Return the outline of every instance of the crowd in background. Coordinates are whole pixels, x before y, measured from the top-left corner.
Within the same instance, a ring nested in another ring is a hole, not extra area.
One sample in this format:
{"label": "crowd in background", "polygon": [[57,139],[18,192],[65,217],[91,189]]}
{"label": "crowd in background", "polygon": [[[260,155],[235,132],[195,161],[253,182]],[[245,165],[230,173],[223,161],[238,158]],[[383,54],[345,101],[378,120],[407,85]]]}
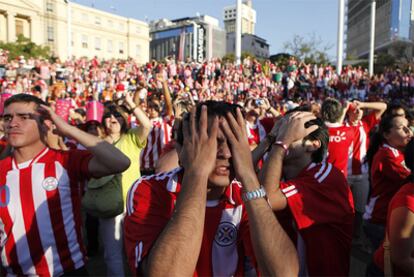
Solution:
{"label": "crowd in background", "polygon": [[[239,105],[244,116],[248,141],[257,173],[262,168],[272,168],[265,161],[272,156],[267,143],[286,146],[279,141],[275,141],[275,137],[280,136],[275,129],[278,123],[295,111],[308,111],[322,120],[329,131],[329,145],[325,145],[327,149],[327,161],[340,170],[350,186],[354,197],[340,200],[355,207],[355,217],[345,225],[344,230],[353,225],[351,232],[354,243],[375,256],[367,271],[374,276],[384,271],[384,254],[381,245],[390,228],[387,224],[387,207],[397,192],[400,198],[413,197],[412,183],[406,180],[411,177],[412,159],[404,153],[414,131],[414,74],[413,70],[387,69],[381,74],[370,76],[365,67],[345,66],[339,75],[332,65],[305,64],[292,57],[280,64],[269,61],[258,61],[253,58],[245,58],[240,65],[216,59],[199,63],[191,61],[181,62],[171,57],[161,61],[152,61],[144,65],[138,64],[132,59],[124,60],[105,60],[84,58],[51,62],[47,60],[21,57],[15,60],[7,60],[7,53],[2,51],[0,61],[0,114],[4,111],[3,105],[9,98],[19,94],[29,94],[41,99],[52,107],[53,111],[71,125],[103,139],[117,148],[132,161],[130,167],[119,175],[125,204],[132,196],[126,194],[137,179],[157,173],[170,172],[180,165],[179,154],[173,149],[183,141],[177,131],[179,124],[194,107],[201,103],[222,102]],[[86,216],[88,255],[93,256],[99,248],[97,234],[103,238],[108,276],[124,275],[122,231],[125,212],[109,218],[100,218],[89,212]],[[79,149],[83,148],[77,141],[51,131],[47,137],[47,146],[58,150]],[[2,159],[11,154],[13,150],[7,142],[5,126],[9,119],[6,115],[2,120],[0,127]],[[396,272],[407,273],[414,260],[411,247],[411,259],[399,255],[401,263],[392,260]],[[330,174],[323,164],[315,176],[321,183]],[[133,268],[136,248],[127,249],[131,268]],[[321,272],[308,263],[309,273]],[[292,191],[285,191],[289,207]],[[398,191],[408,182],[404,196]],[[344,262],[344,270],[337,273],[342,273],[349,269],[349,262]],[[131,219],[126,219],[127,229],[132,227]],[[126,239],[134,245],[133,235]],[[400,243],[393,235],[391,243]],[[395,199],[392,207],[400,207],[404,204],[395,204]],[[412,146],[406,153],[413,155]],[[285,190],[291,187],[280,185]],[[134,213],[127,210],[129,217]],[[317,161],[324,163],[326,158]],[[342,252],[350,254],[349,249]]]}

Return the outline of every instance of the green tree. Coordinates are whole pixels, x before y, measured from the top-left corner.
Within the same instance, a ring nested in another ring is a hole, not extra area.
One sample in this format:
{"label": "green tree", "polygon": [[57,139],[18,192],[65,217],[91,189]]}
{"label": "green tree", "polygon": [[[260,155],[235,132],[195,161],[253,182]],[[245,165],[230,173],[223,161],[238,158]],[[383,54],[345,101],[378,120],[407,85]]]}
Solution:
{"label": "green tree", "polygon": [[283,46],[288,53],[292,55],[297,57],[300,61],[304,61],[306,63],[317,63],[326,64],[330,62],[329,54],[328,56],[327,52],[334,46],[330,44],[325,44],[321,38],[314,33],[305,36],[295,35],[291,41],[285,42]]}
{"label": "green tree", "polygon": [[24,56],[26,58],[34,57],[36,58],[40,57],[45,58],[50,58],[50,48],[47,46],[42,46],[38,45],[31,41],[27,38],[20,34],[17,38],[16,42],[10,43],[6,43],[0,42],[0,49],[3,49],[9,51],[9,59],[15,59],[20,56]]}

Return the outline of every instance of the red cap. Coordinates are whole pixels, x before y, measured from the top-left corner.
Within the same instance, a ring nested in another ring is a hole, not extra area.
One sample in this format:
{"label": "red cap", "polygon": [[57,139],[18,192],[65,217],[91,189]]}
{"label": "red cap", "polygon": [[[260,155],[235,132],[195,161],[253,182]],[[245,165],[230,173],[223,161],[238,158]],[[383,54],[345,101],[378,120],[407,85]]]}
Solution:
{"label": "red cap", "polygon": [[116,91],[125,91],[125,86],[122,84],[118,84],[116,87]]}

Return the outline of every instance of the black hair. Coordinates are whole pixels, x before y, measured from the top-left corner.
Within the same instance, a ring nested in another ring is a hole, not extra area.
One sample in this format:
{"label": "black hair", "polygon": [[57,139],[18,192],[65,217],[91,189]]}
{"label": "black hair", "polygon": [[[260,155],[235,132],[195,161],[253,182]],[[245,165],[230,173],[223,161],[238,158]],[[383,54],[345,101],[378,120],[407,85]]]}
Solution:
{"label": "black hair", "polygon": [[[226,102],[220,101],[214,101],[211,100],[200,103],[196,106],[196,122],[199,122],[201,111],[202,106],[206,106],[207,108],[208,113],[208,117],[212,117],[216,116],[221,117],[225,117],[228,112],[230,112],[235,118],[236,116],[236,108],[240,108],[241,111],[241,106],[235,104],[231,104]],[[176,140],[178,144],[183,145],[183,135],[182,124],[179,124],[177,128]],[[183,120],[189,120],[189,113],[188,113],[183,116]]]}
{"label": "black hair", "polygon": [[[329,141],[329,132],[327,127],[321,118],[316,118],[305,123],[305,127],[307,128],[314,125],[318,125],[318,128],[303,139],[303,141],[313,141],[317,140],[320,141],[320,148],[312,153],[311,156],[312,162],[317,163],[322,162],[326,155],[328,147]],[[311,107],[307,105],[303,105],[305,106],[300,106],[293,109],[285,113],[288,114],[295,112],[311,112]]]}
{"label": "black hair", "polygon": [[377,128],[372,134],[370,138],[370,143],[367,151],[366,160],[367,164],[368,162],[369,172],[371,167],[373,159],[376,153],[380,147],[385,141],[384,135],[385,133],[389,133],[391,129],[393,126],[393,119],[398,116],[395,116],[390,113],[390,114],[383,116]]}
{"label": "black hair", "polygon": [[124,112],[120,107],[113,105],[106,107],[101,121],[105,128],[106,128],[105,121],[105,119],[111,117],[112,114],[116,119],[117,119],[121,126],[121,134],[123,134],[127,133],[128,129],[128,119]]}
{"label": "black hair", "polygon": [[321,112],[321,116],[322,120],[327,121],[325,122],[336,123],[341,117],[343,112],[343,108],[340,102],[337,100],[333,98],[328,98],[322,103]]}
{"label": "black hair", "polygon": [[405,154],[405,166],[411,170],[411,173],[409,177],[407,178],[409,182],[414,182],[414,139],[411,139],[409,143],[407,145],[405,149],[404,156]]}
{"label": "black hair", "polygon": [[405,106],[398,102],[394,102],[388,105],[387,104],[387,108],[385,112],[384,111],[384,116],[391,115],[393,115],[393,112],[396,110],[400,109],[404,110],[404,111],[407,116],[407,108]]}
{"label": "black hair", "polygon": [[37,108],[41,105],[48,105],[44,101],[37,97],[29,94],[25,94],[21,93],[22,94],[17,94],[12,96],[6,100],[4,104],[4,109],[13,103],[35,103],[37,107],[35,108]]}

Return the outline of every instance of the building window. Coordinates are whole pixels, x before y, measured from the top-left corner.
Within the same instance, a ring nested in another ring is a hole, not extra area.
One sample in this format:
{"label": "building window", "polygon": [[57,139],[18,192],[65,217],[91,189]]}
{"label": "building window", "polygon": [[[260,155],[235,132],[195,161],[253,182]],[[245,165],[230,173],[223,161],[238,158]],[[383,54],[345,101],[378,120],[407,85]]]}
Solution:
{"label": "building window", "polygon": [[101,18],[99,17],[95,17],[95,24],[97,25],[101,25]]}
{"label": "building window", "polygon": [[113,49],[113,44],[112,40],[108,40],[107,47],[107,51],[110,53],[112,53]]}
{"label": "building window", "polygon": [[125,43],[121,42],[119,44],[119,54],[124,54],[124,44]]}
{"label": "building window", "polygon": [[113,28],[113,21],[112,20],[108,20],[108,26],[109,28]]}
{"label": "building window", "polygon": [[88,36],[86,35],[82,35],[81,40],[82,44],[82,48],[88,48]]}
{"label": "building window", "polygon": [[136,28],[136,33],[139,34],[141,33],[141,29],[138,25]]}
{"label": "building window", "polygon": [[54,40],[54,28],[52,26],[48,26],[47,29],[47,34],[48,40],[49,42],[53,42]]}
{"label": "building window", "polygon": [[95,50],[99,50],[97,51],[101,50],[101,39],[97,37],[95,39]]}
{"label": "building window", "polygon": [[71,46],[74,46],[74,34],[72,31],[71,36]]}
{"label": "building window", "polygon": [[119,31],[124,31],[124,24],[123,23],[119,23]]}
{"label": "building window", "polygon": [[22,20],[16,20],[15,22],[16,36],[23,35],[24,35],[24,31],[23,22]]}
{"label": "building window", "polygon": [[53,3],[51,2],[47,2],[46,5],[46,11],[49,12],[53,12]]}

